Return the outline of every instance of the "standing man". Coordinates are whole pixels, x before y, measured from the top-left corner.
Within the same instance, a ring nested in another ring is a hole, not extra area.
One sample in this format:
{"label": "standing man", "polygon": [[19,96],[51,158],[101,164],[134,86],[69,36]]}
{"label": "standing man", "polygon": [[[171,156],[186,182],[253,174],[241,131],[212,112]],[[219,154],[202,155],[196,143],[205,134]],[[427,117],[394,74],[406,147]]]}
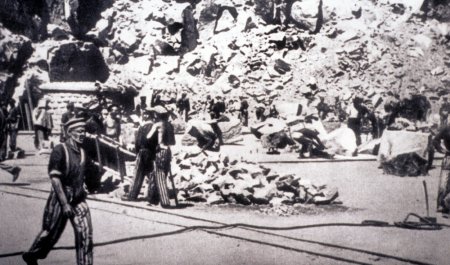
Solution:
{"label": "standing man", "polygon": [[66,136],[66,132],[64,129],[64,124],[74,117],[75,117],[75,106],[73,102],[69,102],[66,106],[67,110],[66,112],[62,114],[61,121],[61,134],[60,141],[63,142],[66,140],[67,134]]}
{"label": "standing man", "polygon": [[248,109],[249,105],[247,101],[245,99],[241,101],[239,111],[239,117],[243,126],[248,126]]}
{"label": "standing man", "polygon": [[448,116],[450,112],[450,104],[448,101],[448,97],[444,96],[443,98],[443,102],[439,110],[440,120],[440,126],[443,127],[447,125],[448,123]]}
{"label": "standing man", "polygon": [[176,102],[178,103],[176,104],[179,111],[179,113],[183,118],[183,113],[184,115],[184,121],[187,122],[189,118],[190,105],[189,98],[187,98],[187,93],[185,92],[183,92],[180,99]]}
{"label": "standing man", "polygon": [[33,119],[35,134],[35,147],[40,150],[43,146],[43,141],[48,140],[50,135],[53,128],[53,122],[51,114],[49,112],[49,107],[50,99],[44,99],[39,102],[38,107],[34,109],[33,115]]}
{"label": "standing man", "polygon": [[361,137],[361,132],[362,120],[364,116],[369,114],[369,112],[368,108],[363,105],[363,99],[359,97],[355,97],[353,100],[353,104],[350,106],[349,111],[348,124],[347,122],[348,128],[352,129],[355,134],[356,138],[356,143],[358,147],[362,142]]}
{"label": "standing man", "polygon": [[152,127],[150,131],[147,135],[147,138],[150,143],[156,143],[156,151],[155,156],[154,169],[150,176],[148,191],[148,196],[150,204],[157,204],[160,202],[162,207],[169,207],[170,203],[166,179],[171,170],[171,163],[172,155],[170,146],[175,145],[175,137],[173,125],[169,121],[169,112],[164,107],[160,106],[154,108],[153,111],[156,117],[156,122]]}
{"label": "standing man", "polygon": [[87,193],[84,187],[85,177],[85,169],[87,161],[85,153],[81,147],[85,137],[85,121],[81,118],[73,118],[65,124],[65,129],[67,130],[68,138],[64,143],[58,145],[52,150],[48,167],[48,173],[51,180],[52,188],[45,208],[42,229],[29,250],[22,255],[24,261],[29,265],[37,264],[37,260],[45,258],[59,239],[64,230],[66,224],[69,219],[74,229],[76,250],[76,259],[78,265],[89,265],[93,264],[93,242],[91,218],[89,208],[85,200]]}
{"label": "standing man", "polygon": [[145,176],[150,176],[150,175],[154,168],[154,162],[157,143],[156,141],[151,141],[146,137],[153,127],[153,123],[150,119],[150,112],[147,110],[142,110],[142,114],[143,122],[138,129],[136,137],[135,146],[135,150],[137,154],[135,171],[133,183],[130,186],[130,190],[128,194],[123,196],[121,200],[131,201],[136,200],[140,192]]}
{"label": "standing man", "polygon": [[223,139],[223,135],[221,130],[218,124],[221,120],[222,113],[226,110],[225,104],[222,99],[221,96],[217,95],[216,97],[216,101],[212,104],[210,114],[210,116],[212,120],[216,120],[218,122],[214,122],[210,124],[218,138],[220,146],[224,144]]}
{"label": "standing man", "polygon": [[6,159],[7,153],[7,115],[8,117],[6,106],[6,102],[2,101],[0,103],[0,161],[2,161]]}
{"label": "standing man", "polygon": [[14,104],[16,103],[14,99],[10,99],[10,108],[7,119],[6,120],[7,124],[7,128],[10,140],[9,139],[9,144],[11,152],[12,152],[16,151],[17,147],[17,137],[18,133],[20,116],[20,112],[19,107]]}
{"label": "standing man", "polygon": [[121,127],[119,115],[119,110],[118,106],[113,104],[113,105],[109,106],[108,109],[109,113],[105,121],[104,120],[105,135],[119,142],[119,138],[121,133]]}
{"label": "standing man", "polygon": [[[448,213],[450,212],[450,171],[447,171],[446,174],[441,175],[440,184],[438,191],[438,205],[437,212]],[[450,156],[450,126],[447,125],[442,128],[439,131],[435,136],[432,143],[434,148],[439,152],[445,154],[445,156]],[[449,165],[443,165],[446,167]],[[442,146],[442,141],[443,143],[444,146]]]}
{"label": "standing man", "polygon": [[[1,153],[0,160],[0,169],[4,170],[10,173],[13,177],[13,182],[15,182],[19,176],[21,169],[20,167],[8,165],[9,164],[2,163],[3,159],[4,161],[6,157],[6,150],[4,150],[5,153]],[[0,108],[0,141],[6,140],[6,118],[5,116],[2,108]]]}

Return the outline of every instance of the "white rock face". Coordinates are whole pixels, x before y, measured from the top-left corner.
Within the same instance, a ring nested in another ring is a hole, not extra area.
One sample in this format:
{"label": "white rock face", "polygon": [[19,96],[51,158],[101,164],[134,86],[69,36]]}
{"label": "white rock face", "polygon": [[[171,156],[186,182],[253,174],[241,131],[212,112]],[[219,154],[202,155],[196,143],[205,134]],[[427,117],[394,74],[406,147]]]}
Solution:
{"label": "white rock face", "polygon": [[292,6],[291,12],[291,16],[295,21],[304,25],[309,30],[313,32],[316,28],[319,16],[319,8],[320,0],[305,0],[303,1],[296,1]]}

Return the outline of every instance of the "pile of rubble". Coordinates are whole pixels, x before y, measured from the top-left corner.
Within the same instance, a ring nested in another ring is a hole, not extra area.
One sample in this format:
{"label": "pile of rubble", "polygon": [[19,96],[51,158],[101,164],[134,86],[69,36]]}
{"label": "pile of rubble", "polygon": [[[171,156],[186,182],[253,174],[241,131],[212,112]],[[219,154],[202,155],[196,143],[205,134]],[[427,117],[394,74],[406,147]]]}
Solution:
{"label": "pile of rubble", "polygon": [[211,204],[233,203],[246,205],[257,204],[269,204],[273,206],[284,204],[309,203],[320,204],[330,204],[339,196],[336,188],[329,188],[325,186],[316,186],[307,180],[297,175],[280,175],[274,172],[270,168],[242,159],[233,159],[218,153],[204,152],[194,156],[189,152],[182,152],[175,154],[172,168],[175,184],[178,190],[178,197],[180,201],[199,202],[204,202]]}
{"label": "pile of rubble", "polygon": [[[183,202],[198,202],[213,205],[227,203],[245,205],[266,205],[277,209],[283,205],[308,204],[322,205],[335,203],[339,195],[337,188],[320,185],[315,185],[303,177],[291,174],[285,175],[280,175],[265,166],[248,161],[242,158],[235,159],[213,152],[203,152],[199,154],[192,150],[182,151],[174,154],[171,171],[174,183],[178,192],[178,201]],[[107,170],[102,177],[100,191],[109,193],[110,197],[120,198],[128,191],[133,177],[125,176],[123,183],[117,172]],[[141,190],[142,197],[146,198],[148,184],[146,179]],[[269,210],[270,212],[287,214],[296,210],[290,209],[285,210]],[[127,162],[127,172],[134,172],[134,162]],[[167,179],[168,186],[171,190],[170,179]]]}

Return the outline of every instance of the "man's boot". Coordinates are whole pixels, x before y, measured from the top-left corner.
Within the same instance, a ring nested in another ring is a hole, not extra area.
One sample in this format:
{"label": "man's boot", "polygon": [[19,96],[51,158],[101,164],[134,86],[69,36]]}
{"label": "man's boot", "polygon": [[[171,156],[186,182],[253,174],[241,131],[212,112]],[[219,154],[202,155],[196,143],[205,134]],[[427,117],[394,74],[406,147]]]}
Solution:
{"label": "man's boot", "polygon": [[37,259],[30,253],[28,252],[26,252],[22,254],[22,257],[24,261],[25,261],[27,265],[38,265]]}

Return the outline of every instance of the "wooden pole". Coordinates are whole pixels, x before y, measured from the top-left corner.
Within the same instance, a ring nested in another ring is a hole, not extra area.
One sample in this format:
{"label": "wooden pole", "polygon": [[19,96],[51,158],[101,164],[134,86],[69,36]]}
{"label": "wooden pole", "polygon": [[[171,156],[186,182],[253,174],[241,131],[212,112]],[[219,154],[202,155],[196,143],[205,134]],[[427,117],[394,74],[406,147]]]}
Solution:
{"label": "wooden pole", "polygon": [[95,140],[97,156],[99,167],[102,171],[103,167],[103,164],[101,152],[99,140],[99,137],[97,136],[96,135]]}
{"label": "wooden pole", "polygon": [[120,175],[121,179],[121,182],[125,181],[124,180],[124,176],[125,174],[124,169],[122,165],[122,161],[120,153],[120,147],[118,146],[116,146],[116,153],[117,165],[118,171]]}

